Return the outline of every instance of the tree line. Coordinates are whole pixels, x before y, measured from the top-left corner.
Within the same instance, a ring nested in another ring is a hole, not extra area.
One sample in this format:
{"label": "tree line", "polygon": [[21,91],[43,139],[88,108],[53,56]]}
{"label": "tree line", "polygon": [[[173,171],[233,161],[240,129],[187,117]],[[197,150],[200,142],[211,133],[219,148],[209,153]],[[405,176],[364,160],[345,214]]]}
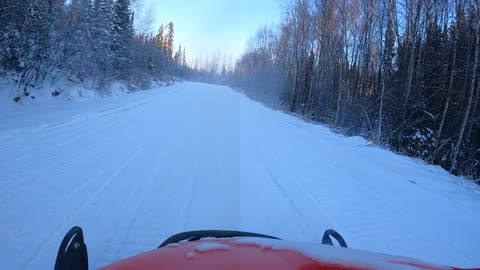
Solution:
{"label": "tree line", "polygon": [[480,22],[480,4],[478,0],[291,0],[286,3],[284,15],[279,25],[262,27],[250,41],[247,50],[235,65],[234,84],[259,98],[281,104],[287,109],[316,121],[327,123],[349,135],[361,135],[389,149],[423,159],[431,164],[438,164],[453,173],[460,174],[476,179],[480,179],[480,82],[479,78]]}
{"label": "tree line", "polygon": [[134,26],[135,14],[132,7],[133,0],[49,0],[42,1],[34,0],[0,0],[0,72],[5,76],[10,73],[17,85],[19,95],[29,96],[29,87],[35,87],[47,79],[53,82],[65,76],[77,82],[87,82],[100,89],[114,81],[124,81],[142,87],[149,87],[153,79],[176,75],[182,76],[188,72],[185,61],[185,51],[181,48],[174,53],[174,24],[169,22],[166,33],[151,34],[135,31]]}

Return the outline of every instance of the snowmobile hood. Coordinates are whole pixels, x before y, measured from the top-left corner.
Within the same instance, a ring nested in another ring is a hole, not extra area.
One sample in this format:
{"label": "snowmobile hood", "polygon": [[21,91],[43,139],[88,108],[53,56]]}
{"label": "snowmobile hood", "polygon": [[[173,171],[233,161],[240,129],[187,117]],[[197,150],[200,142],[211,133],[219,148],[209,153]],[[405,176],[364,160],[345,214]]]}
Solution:
{"label": "snowmobile hood", "polygon": [[291,270],[312,270],[381,269],[385,270],[420,269],[440,270],[445,269],[459,269],[429,264],[413,259],[342,248],[321,245],[290,242],[282,240],[254,238],[240,238],[221,239],[207,238],[191,242],[184,241],[176,244],[171,244],[153,251],[124,260],[110,266],[103,268],[103,270],[131,270],[135,269],[152,270],[172,269],[177,270],[218,270],[222,269],[239,270],[258,270],[262,269]]}

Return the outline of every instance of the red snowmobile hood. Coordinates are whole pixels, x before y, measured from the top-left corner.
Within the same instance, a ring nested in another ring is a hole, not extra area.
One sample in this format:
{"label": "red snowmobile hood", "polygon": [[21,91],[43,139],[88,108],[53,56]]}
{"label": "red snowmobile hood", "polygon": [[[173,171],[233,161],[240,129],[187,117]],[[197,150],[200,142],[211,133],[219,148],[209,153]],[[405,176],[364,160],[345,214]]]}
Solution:
{"label": "red snowmobile hood", "polygon": [[233,238],[229,239],[204,239],[192,242],[182,242],[178,244],[172,244],[144,254],[133,257],[104,268],[102,270],[131,270],[135,269],[144,270],[230,270],[263,270],[267,269],[284,270],[313,270],[382,269],[403,270],[401,269],[419,270],[426,269],[433,270],[460,269],[429,264],[413,259],[342,248],[313,244],[292,243],[280,240],[249,238]]}

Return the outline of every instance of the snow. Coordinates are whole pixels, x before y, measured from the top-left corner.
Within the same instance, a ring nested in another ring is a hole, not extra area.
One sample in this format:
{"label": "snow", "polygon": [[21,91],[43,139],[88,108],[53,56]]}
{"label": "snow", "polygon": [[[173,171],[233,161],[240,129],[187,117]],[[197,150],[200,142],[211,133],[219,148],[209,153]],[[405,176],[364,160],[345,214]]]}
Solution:
{"label": "snow", "polygon": [[229,250],[232,248],[228,245],[219,243],[211,242],[206,242],[200,244],[195,247],[195,250],[199,252],[205,252],[217,250]]}
{"label": "snow", "polygon": [[192,259],[196,256],[195,252],[188,252],[186,256],[188,259]]}
{"label": "snow", "polygon": [[[350,249],[346,249],[324,245],[285,241],[272,239],[256,238],[236,238],[233,243],[243,245],[253,245],[274,250],[287,250],[294,251],[314,260],[325,263],[370,269],[387,269],[392,270],[413,269],[440,269],[435,265],[428,265],[421,261],[415,259],[368,252],[359,250]],[[414,266],[423,266],[418,268]]]}
{"label": "snow", "polygon": [[480,266],[480,233],[480,203],[479,190],[464,179],[452,176],[440,168],[381,149],[358,137],[346,137],[333,133],[326,127],[305,122],[294,117],[265,107],[226,87],[195,83],[186,83],[174,86],[109,98],[69,101],[65,98],[49,98],[17,104],[3,100],[4,92],[0,91],[0,214],[2,267],[6,269],[52,269],[58,246],[65,232],[75,224],[83,227],[90,257],[90,268],[95,269],[127,257],[157,248],[167,237],[182,231],[206,229],[241,230],[267,234],[294,241],[320,243],[324,229],[332,228],[340,232],[351,248],[411,257],[437,264],[464,267]]}

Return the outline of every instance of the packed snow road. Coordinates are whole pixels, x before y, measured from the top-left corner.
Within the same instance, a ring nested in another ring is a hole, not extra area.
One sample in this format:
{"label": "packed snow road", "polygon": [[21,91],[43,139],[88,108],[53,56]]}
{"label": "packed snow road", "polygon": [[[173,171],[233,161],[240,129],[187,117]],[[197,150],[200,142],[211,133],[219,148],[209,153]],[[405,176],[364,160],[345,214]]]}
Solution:
{"label": "packed snow road", "polygon": [[310,124],[283,113],[271,110],[226,87],[188,83],[171,87],[84,103],[71,102],[46,106],[32,106],[0,117],[0,249],[2,269],[52,269],[58,246],[64,233],[75,224],[84,227],[90,258],[90,268],[95,269],[123,258],[154,248],[170,235],[183,231],[198,229],[219,229],[242,230],[268,234],[291,240],[320,242],[324,229],[333,228],[341,232],[352,248],[415,257],[435,263],[467,267],[480,266],[480,195],[473,190],[461,186],[462,181],[440,169],[372,146],[362,138],[347,138],[333,133],[324,127]]}

